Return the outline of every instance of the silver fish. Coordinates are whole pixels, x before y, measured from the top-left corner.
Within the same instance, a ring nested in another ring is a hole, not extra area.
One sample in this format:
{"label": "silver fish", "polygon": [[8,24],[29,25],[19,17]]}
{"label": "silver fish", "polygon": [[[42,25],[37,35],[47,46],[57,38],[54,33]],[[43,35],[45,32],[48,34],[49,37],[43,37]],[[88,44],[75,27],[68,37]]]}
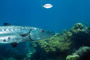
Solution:
{"label": "silver fish", "polygon": [[22,26],[0,26],[0,43],[6,44],[11,43],[12,43],[12,46],[15,47],[16,47],[17,43],[27,41],[32,41],[39,40],[43,39],[48,38],[54,35],[55,34],[51,31],[47,31],[39,28],[32,27]]}

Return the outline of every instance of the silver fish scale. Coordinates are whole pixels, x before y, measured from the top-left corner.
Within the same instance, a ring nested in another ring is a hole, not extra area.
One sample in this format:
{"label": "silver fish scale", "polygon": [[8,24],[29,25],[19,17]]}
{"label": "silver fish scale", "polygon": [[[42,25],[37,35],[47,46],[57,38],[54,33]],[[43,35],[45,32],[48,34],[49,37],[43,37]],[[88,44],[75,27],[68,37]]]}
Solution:
{"label": "silver fish scale", "polygon": [[31,28],[32,30],[32,27],[28,27],[16,26],[1,26],[0,29],[0,37],[1,35],[14,34],[25,34],[29,32],[30,30]]}
{"label": "silver fish scale", "polygon": [[18,35],[10,35],[8,36],[0,36],[0,43],[7,43],[18,42],[16,43],[23,41],[22,37]]}

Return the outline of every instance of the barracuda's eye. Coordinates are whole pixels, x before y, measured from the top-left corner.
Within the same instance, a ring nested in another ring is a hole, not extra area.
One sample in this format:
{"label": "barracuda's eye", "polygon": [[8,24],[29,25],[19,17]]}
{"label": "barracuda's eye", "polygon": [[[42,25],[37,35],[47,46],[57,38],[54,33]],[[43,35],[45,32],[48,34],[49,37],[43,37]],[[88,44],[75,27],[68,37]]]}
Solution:
{"label": "barracuda's eye", "polygon": [[42,33],[44,33],[44,30],[41,30]]}

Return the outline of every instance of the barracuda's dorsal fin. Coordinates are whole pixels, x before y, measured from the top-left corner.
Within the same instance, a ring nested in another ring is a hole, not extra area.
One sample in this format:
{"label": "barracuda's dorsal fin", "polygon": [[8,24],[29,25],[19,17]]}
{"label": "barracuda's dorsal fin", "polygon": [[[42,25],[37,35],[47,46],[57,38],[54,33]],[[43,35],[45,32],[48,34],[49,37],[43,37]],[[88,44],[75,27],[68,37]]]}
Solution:
{"label": "barracuda's dorsal fin", "polygon": [[12,26],[12,24],[7,23],[3,23],[4,26]]}

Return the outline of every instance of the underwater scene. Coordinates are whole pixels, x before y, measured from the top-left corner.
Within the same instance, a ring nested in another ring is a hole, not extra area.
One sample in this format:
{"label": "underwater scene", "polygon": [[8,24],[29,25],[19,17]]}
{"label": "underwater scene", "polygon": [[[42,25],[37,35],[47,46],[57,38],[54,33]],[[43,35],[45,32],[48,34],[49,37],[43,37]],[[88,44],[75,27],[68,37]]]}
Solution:
{"label": "underwater scene", "polygon": [[0,60],[90,60],[90,0],[0,0]]}

